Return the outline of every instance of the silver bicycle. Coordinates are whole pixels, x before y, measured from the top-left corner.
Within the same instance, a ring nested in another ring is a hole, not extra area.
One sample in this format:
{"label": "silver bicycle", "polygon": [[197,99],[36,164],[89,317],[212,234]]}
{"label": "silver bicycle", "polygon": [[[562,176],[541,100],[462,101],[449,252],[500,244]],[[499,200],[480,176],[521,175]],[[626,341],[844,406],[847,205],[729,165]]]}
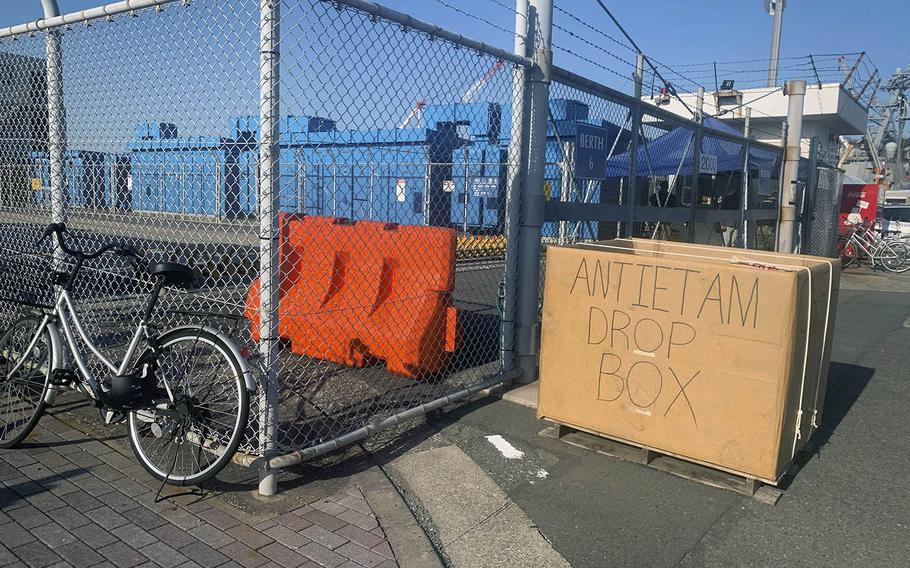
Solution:
{"label": "silver bicycle", "polygon": [[[143,467],[163,484],[198,485],[216,475],[231,460],[246,432],[250,394],[256,387],[247,362],[237,344],[226,335],[201,325],[177,327],[156,335],[150,330],[151,320],[161,292],[166,287],[190,288],[196,278],[191,268],[177,263],[154,263],[147,269],[156,282],[121,361],[112,361],[87,334],[71,294],[84,263],[110,252],[138,259],[136,251],[127,246],[110,244],[90,253],[71,248],[64,237],[68,233],[64,224],[50,224],[45,230],[39,242],[54,234],[59,249],[73,260],[71,269],[52,273],[54,303],[48,307],[29,303],[33,312],[12,324],[0,338],[0,448],[14,447],[27,437],[58,390],[75,389],[87,396],[110,423],[128,420],[129,438],[133,450]],[[95,377],[80,346],[84,345],[103,366],[105,376]]]}
{"label": "silver bicycle", "polygon": [[865,258],[872,264],[873,268],[880,267],[889,272],[896,273],[902,273],[910,269],[910,245],[898,238],[877,233],[870,225],[861,224],[854,227],[847,236],[840,237],[836,244],[836,251],[842,260],[842,267],[846,268],[856,264],[861,264]]}

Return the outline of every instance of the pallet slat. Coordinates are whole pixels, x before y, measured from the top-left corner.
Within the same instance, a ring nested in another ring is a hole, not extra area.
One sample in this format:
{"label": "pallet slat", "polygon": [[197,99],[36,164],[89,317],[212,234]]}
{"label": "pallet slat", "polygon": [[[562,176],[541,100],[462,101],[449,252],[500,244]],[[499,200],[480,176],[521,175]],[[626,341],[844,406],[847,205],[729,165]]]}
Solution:
{"label": "pallet slat", "polygon": [[618,441],[578,430],[563,424],[555,423],[539,432],[540,437],[555,439],[573,446],[604,455],[644,465],[682,478],[745,495],[765,504],[775,505],[783,493],[781,489],[764,483],[757,479],[737,475],[668,455],[655,450]]}

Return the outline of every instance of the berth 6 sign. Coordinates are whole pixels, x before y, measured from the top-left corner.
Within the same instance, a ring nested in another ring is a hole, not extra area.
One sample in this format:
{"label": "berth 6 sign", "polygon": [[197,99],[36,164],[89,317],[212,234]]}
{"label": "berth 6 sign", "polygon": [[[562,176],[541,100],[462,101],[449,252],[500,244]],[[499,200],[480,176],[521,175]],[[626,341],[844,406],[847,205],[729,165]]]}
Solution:
{"label": "berth 6 sign", "polygon": [[608,145],[608,129],[581,122],[576,122],[576,142],[574,156],[574,171],[576,179],[605,180],[606,168],[606,157]]}

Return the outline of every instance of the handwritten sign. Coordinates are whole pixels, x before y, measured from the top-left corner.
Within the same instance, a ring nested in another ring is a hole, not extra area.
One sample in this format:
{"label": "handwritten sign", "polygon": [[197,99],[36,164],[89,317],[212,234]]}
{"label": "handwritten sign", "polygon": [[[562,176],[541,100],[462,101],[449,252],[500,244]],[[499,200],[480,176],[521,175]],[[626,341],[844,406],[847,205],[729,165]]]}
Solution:
{"label": "handwritten sign", "polygon": [[[666,388],[677,389],[675,395],[662,397],[664,417],[681,404],[688,412],[697,425],[696,409],[685,390],[698,378],[701,371],[697,369],[684,372],[672,362],[681,350],[698,350],[698,335],[693,323],[702,320],[723,326],[757,327],[759,311],[759,278],[716,273],[706,281],[702,270],[648,263],[596,259],[591,262],[583,256],[578,264],[569,294],[591,298],[586,320],[586,341],[588,345],[602,347],[596,367],[597,400],[612,402],[623,398],[636,407],[646,409],[653,407]],[[625,354],[634,355],[629,361]],[[631,299],[627,306],[623,299]]]}

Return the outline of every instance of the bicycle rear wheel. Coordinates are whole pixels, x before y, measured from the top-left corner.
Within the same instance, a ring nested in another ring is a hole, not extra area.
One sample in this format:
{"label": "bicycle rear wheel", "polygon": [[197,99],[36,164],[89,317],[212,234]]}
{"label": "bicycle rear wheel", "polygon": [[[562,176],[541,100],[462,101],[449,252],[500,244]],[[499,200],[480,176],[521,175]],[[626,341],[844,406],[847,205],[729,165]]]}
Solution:
{"label": "bicycle rear wheel", "polygon": [[51,347],[49,332],[45,328],[35,339],[42,320],[36,317],[26,317],[15,322],[0,337],[0,448],[10,448],[15,446],[27,437],[35,427],[43,412],[46,404],[45,398],[53,365],[53,353]]}
{"label": "bicycle rear wheel", "polygon": [[156,408],[131,412],[129,418],[130,443],[135,454],[145,469],[158,480],[174,485],[198,485],[213,477],[230,462],[246,431],[249,408],[249,397],[242,374],[242,367],[227,344],[218,335],[202,329],[179,329],[167,332],[158,338],[160,353],[157,359],[158,368],[156,375],[159,388],[164,389],[165,379],[175,398],[175,403],[159,403]]}

